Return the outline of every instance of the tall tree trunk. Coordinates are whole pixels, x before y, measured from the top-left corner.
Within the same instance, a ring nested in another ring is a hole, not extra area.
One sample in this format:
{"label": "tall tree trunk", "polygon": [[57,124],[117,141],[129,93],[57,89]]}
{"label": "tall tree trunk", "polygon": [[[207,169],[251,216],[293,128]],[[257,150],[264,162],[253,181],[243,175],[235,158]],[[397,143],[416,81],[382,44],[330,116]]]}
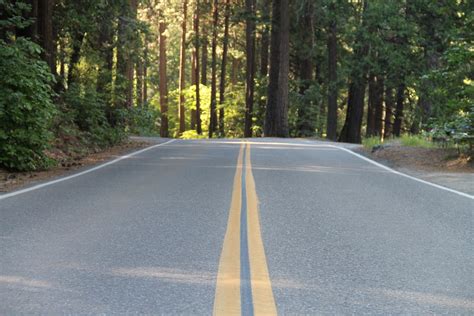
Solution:
{"label": "tall tree trunk", "polygon": [[[137,48],[137,50],[134,55],[135,55],[135,63],[134,68],[136,80],[135,82],[136,86],[135,85],[136,97],[136,106],[140,106],[139,107],[143,106],[143,79],[144,63],[143,58]],[[138,35],[138,47],[136,47],[141,49],[143,47],[142,40],[140,34],[136,34]],[[132,80],[133,78],[133,73],[132,75]]]}
{"label": "tall tree trunk", "polygon": [[[113,66],[113,59],[114,55],[113,48],[113,38],[114,34],[112,21],[110,18],[110,11],[107,7],[101,14],[99,25],[99,35],[97,45],[101,60],[101,64],[99,67],[96,91],[102,96],[106,104],[106,116],[108,121],[111,126],[116,126],[116,119],[113,112],[112,101]],[[63,78],[63,61],[61,61],[61,78]],[[63,48],[61,44],[60,53],[61,59],[63,59]]]}
{"label": "tall tree trunk", "polygon": [[212,44],[212,51],[211,74],[211,94],[210,115],[209,138],[212,138],[214,134],[217,130],[217,102],[216,98],[217,90],[216,92],[217,78],[217,39],[218,17],[218,0],[213,0],[213,11]]}
{"label": "tall tree trunk", "polygon": [[79,61],[80,57],[80,53],[83,41],[85,35],[82,31],[78,31],[74,33],[73,37],[72,52],[69,63],[67,80],[68,88],[70,88],[77,78],[76,70],[76,66]]}
{"label": "tall tree trunk", "polygon": [[195,50],[195,65],[194,69],[195,73],[195,88],[196,110],[195,116],[196,118],[196,130],[199,135],[203,134],[202,133],[201,119],[200,98],[200,70],[199,51],[201,38],[200,37],[200,1],[196,0],[196,9],[193,21],[194,21],[193,25],[195,34],[195,44],[194,42]]}
{"label": "tall tree trunk", "polygon": [[166,22],[159,22],[159,49],[160,53],[159,60],[159,78],[160,108],[161,116],[160,137],[169,137],[168,120],[168,97],[167,74],[167,38],[165,34],[167,27]]}
{"label": "tall tree trunk", "polygon": [[375,101],[377,97],[376,94],[376,77],[373,72],[369,72],[368,83],[368,99],[367,118],[366,137],[370,137],[375,135],[375,113],[376,101]]}
{"label": "tall tree trunk", "polygon": [[127,16],[127,7],[125,3],[121,3],[120,16],[118,19],[117,46],[116,78],[114,86],[115,88],[114,94],[118,97],[115,98],[116,102],[115,107],[118,108],[125,108],[127,105],[126,101],[124,97],[127,92],[127,59],[128,59],[126,46],[127,40],[127,22],[125,17]]}
{"label": "tall tree trunk", "polygon": [[[338,95],[337,78],[337,27],[336,20],[333,18],[330,23],[329,28],[329,32],[327,41],[328,61],[328,96],[327,127],[327,138],[334,141],[337,139],[337,99]],[[335,6],[333,2],[330,3],[329,10],[333,13],[334,18],[335,17]]]}
{"label": "tall tree trunk", "polygon": [[[323,136],[323,132],[325,127],[325,121],[327,120],[322,119],[327,116],[326,113],[326,103],[321,99],[315,101],[318,103],[319,111],[317,120],[318,132],[318,136],[321,137]],[[321,58],[317,57],[316,59],[315,70],[315,79],[319,87],[323,87],[324,83],[324,78],[322,69],[324,69],[322,65],[324,61],[324,58]]]}
{"label": "tall tree trunk", "polygon": [[339,140],[343,142],[356,143],[361,143],[361,136],[360,131],[362,123],[362,118],[364,105],[365,87],[365,81],[356,81],[350,83],[349,88],[348,104],[346,120],[340,136]]}
{"label": "tall tree trunk", "polygon": [[[424,127],[428,123],[428,119],[429,119],[432,113],[433,103],[433,98],[432,94],[435,86],[431,78],[424,76],[421,82],[421,88],[419,102],[421,118],[421,123]],[[440,63],[440,56],[441,54],[431,47],[425,47],[424,57],[425,61],[426,69],[426,74],[438,68]],[[433,34],[429,37],[435,38],[437,36]]]}
{"label": "tall tree trunk", "polygon": [[264,24],[261,35],[260,58],[260,76],[265,78],[268,74],[269,46],[270,48],[270,35],[269,28],[267,25],[270,21],[270,16],[268,8],[271,6],[271,0],[262,0],[261,4],[262,20]]}
{"label": "tall tree trunk", "polygon": [[364,102],[368,68],[364,60],[368,53],[369,49],[369,45],[362,37],[362,33],[367,23],[366,17],[368,1],[364,1],[363,6],[362,21],[361,26],[362,30],[359,31],[353,58],[354,62],[362,63],[357,67],[355,67],[352,72],[350,77],[348,101],[346,119],[340,135],[339,140],[343,142],[357,143],[361,143],[361,130],[364,106]]}
{"label": "tall tree trunk", "polygon": [[[271,20],[270,16],[271,0],[256,0],[259,6],[259,10],[261,14],[261,37],[259,51],[259,76],[262,84],[265,82],[265,84],[267,79],[269,68],[269,60],[270,38],[270,26]],[[266,106],[266,97],[262,96],[260,91],[260,95],[257,96],[257,103],[256,101],[257,108],[253,110],[253,115],[254,119],[251,121],[255,121],[258,126],[264,126]],[[260,130],[258,134],[261,134]]]}
{"label": "tall tree trunk", "polygon": [[254,20],[255,10],[255,0],[245,0],[246,8],[246,13],[247,17],[246,22],[246,59],[247,63],[246,72],[246,97],[245,116],[244,137],[252,137],[252,124],[253,108],[254,100],[255,56],[255,24]]}
{"label": "tall tree trunk", "polygon": [[[196,86],[197,81],[196,74],[196,53],[195,48],[191,56],[191,84],[192,86]],[[190,113],[190,129],[195,131],[196,127],[196,110],[191,108]],[[193,20],[194,22],[194,17]]]}
{"label": "tall tree trunk", "polygon": [[[301,137],[312,136],[314,131],[314,126],[312,123],[308,109],[313,104],[306,99],[298,108],[297,118],[296,125],[296,136]],[[312,61],[310,57],[305,57],[299,60],[299,77],[300,83],[299,92],[300,96],[304,98],[305,95],[310,86],[310,84],[313,78],[313,65]]]}
{"label": "tall tree trunk", "polygon": [[137,0],[128,0],[121,5],[121,16],[118,23],[118,37],[117,60],[117,68],[116,93],[123,101],[123,96],[125,96],[125,103],[122,101],[116,106],[121,107],[133,107],[133,83],[134,65],[132,51],[134,48],[132,44],[136,33],[130,20],[136,19],[137,11]]}
{"label": "tall tree trunk", "polygon": [[136,104],[138,106],[143,106],[143,60],[142,60],[139,55],[137,58],[136,65]]}
{"label": "tall tree trunk", "polygon": [[[128,107],[132,107],[134,102],[133,103],[134,81],[134,67],[135,69],[134,54],[133,50],[132,52],[128,52],[127,65],[127,89],[126,98]],[[136,20],[137,16],[138,0],[130,0],[130,17],[132,20]],[[130,41],[132,44],[132,50],[137,48],[135,44],[137,33],[135,29],[134,25],[128,22],[129,31],[131,36]]]}
{"label": "tall tree trunk", "polygon": [[207,80],[208,74],[207,75],[208,61],[208,41],[207,37],[204,33],[203,35],[202,42],[201,65],[201,84],[207,86],[208,82]]}
{"label": "tall tree trunk", "polygon": [[191,85],[195,85],[196,81],[196,76],[195,78],[196,72],[195,73],[196,61],[196,57],[195,50],[193,50],[191,54],[191,66],[190,79]]}
{"label": "tall tree trunk", "polygon": [[274,0],[272,7],[272,21],[270,59],[270,73],[265,121],[265,136],[270,137],[288,137],[289,133],[288,126],[288,83],[289,61],[289,29],[288,0]]}
{"label": "tall tree trunk", "polygon": [[184,96],[184,92],[183,92],[185,84],[185,71],[186,49],[186,42],[187,20],[187,8],[188,0],[183,0],[183,19],[181,25],[181,30],[182,34],[181,35],[180,56],[179,79],[179,134],[181,135],[185,130],[185,108],[184,104],[185,100]]}
{"label": "tall tree trunk", "polygon": [[382,75],[378,75],[377,77],[376,75],[376,88],[375,95],[376,97],[374,101],[375,101],[374,108],[375,106],[375,114],[374,131],[376,136],[382,136],[383,126],[384,121],[383,120],[383,104],[384,98],[383,100],[384,92],[384,79]]}
{"label": "tall tree trunk", "polygon": [[55,46],[54,42],[53,33],[53,18],[54,0],[38,0],[38,16],[37,20],[38,28],[38,37],[40,46],[43,48],[43,58],[46,62],[50,68],[52,74],[56,74]]}
{"label": "tall tree trunk", "polygon": [[385,110],[384,131],[384,139],[389,138],[392,134],[392,121],[393,111],[395,103],[394,100],[393,89],[387,85],[386,84],[385,95]]}
{"label": "tall tree trunk", "polygon": [[[201,52],[202,50],[201,57],[201,84],[207,86],[208,82],[207,83],[208,75],[207,71],[208,67],[208,30],[208,24],[204,23],[204,27],[202,27],[202,34],[201,39],[202,47]],[[202,5],[205,9],[205,15],[203,15],[202,22],[208,22],[208,10],[210,6],[209,1],[210,0],[205,0],[202,4]]]}
{"label": "tall tree trunk", "polygon": [[238,75],[240,63],[241,62],[240,59],[233,57],[232,58],[231,79],[231,83],[234,87],[238,82]]}
{"label": "tall tree trunk", "polygon": [[59,72],[58,85],[62,87],[62,89],[64,89],[66,82],[66,62],[65,57],[66,54],[64,48],[64,43],[61,43],[60,41],[59,48],[59,60],[60,66],[59,64],[60,69]]}
{"label": "tall tree trunk", "polygon": [[401,136],[401,130],[403,118],[404,102],[405,86],[402,79],[402,83],[399,84],[397,88],[396,99],[396,103],[395,118],[393,128],[393,135],[397,137]]}
{"label": "tall tree trunk", "polygon": [[280,28],[281,20],[281,0],[273,0],[272,7],[271,39],[270,48],[270,59],[269,80],[267,98],[267,103],[265,117],[264,135],[270,137],[276,135],[277,125],[278,125],[277,107],[278,90],[279,86],[280,60],[281,26]]}
{"label": "tall tree trunk", "polygon": [[[313,52],[314,40],[313,36],[307,35],[308,31],[313,29],[313,10],[311,2],[306,2],[306,7],[304,7],[301,18],[301,22],[298,26],[298,34],[302,36],[304,42],[302,44],[298,53],[299,67],[299,76],[300,82],[299,93],[303,98],[310,87],[313,77]],[[298,108],[296,127],[297,131],[296,132],[298,137],[312,136],[314,133],[314,126],[309,113],[311,113],[310,108],[313,104],[306,99]],[[318,70],[317,76],[320,75]]]}
{"label": "tall tree trunk", "polygon": [[143,102],[146,107],[148,103],[148,41],[146,35],[145,36],[144,46],[144,51],[143,70]]}
{"label": "tall tree trunk", "polygon": [[220,85],[219,90],[219,102],[220,106],[219,111],[219,132],[221,137],[225,137],[224,122],[225,109],[224,108],[225,96],[226,76],[228,51],[229,37],[229,30],[230,8],[230,0],[225,0],[224,25],[223,50],[222,54],[221,69]]}

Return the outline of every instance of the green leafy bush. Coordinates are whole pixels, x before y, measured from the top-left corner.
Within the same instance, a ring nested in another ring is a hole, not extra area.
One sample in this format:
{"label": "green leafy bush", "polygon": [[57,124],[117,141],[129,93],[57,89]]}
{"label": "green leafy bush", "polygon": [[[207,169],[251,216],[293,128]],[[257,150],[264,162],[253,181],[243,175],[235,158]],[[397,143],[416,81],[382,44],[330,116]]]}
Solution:
{"label": "green leafy bush", "polygon": [[159,135],[160,128],[158,124],[160,115],[159,111],[152,107],[135,107],[129,110],[129,132],[134,135],[145,136],[155,136]]}
{"label": "green leafy bush", "polygon": [[53,162],[45,154],[53,135],[50,131],[52,119],[56,111],[51,99],[52,95],[51,83],[54,79],[50,73],[47,65],[40,58],[41,48],[30,41],[19,37],[16,41],[7,44],[0,39],[0,166],[13,170],[21,171],[42,169],[48,166]]}
{"label": "green leafy bush", "polygon": [[207,135],[201,134],[203,135],[199,135],[195,130],[187,130],[181,135],[181,139],[203,139],[207,138]]}
{"label": "green leafy bush", "polygon": [[[112,127],[107,120],[106,113],[113,110],[107,110],[106,103],[93,86],[88,86],[72,85],[63,95],[63,105],[61,108],[63,113],[62,117],[67,119],[59,124],[71,127],[72,129],[77,128],[79,131],[76,136],[78,136],[88,145],[92,147],[105,148],[117,144],[125,138],[126,134],[123,126]],[[123,121],[121,117],[127,117],[128,113],[123,113],[115,110],[113,114],[118,121]]]}

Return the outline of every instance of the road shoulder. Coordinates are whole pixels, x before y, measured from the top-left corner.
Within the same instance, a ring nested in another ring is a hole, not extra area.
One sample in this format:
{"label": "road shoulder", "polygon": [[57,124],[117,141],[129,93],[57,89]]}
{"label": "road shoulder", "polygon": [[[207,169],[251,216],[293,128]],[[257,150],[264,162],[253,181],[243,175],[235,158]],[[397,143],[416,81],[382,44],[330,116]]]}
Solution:
{"label": "road shoulder", "polygon": [[57,166],[46,170],[27,172],[11,172],[0,168],[0,194],[14,191],[27,186],[31,186],[54,178],[72,174],[85,168],[94,166],[114,159],[132,152],[149,146],[155,143],[144,139],[136,139],[133,138],[123,143],[100,151],[82,156],[70,157],[59,162]]}
{"label": "road shoulder", "polygon": [[395,170],[420,179],[440,185],[462,192],[469,194],[474,195],[474,166],[472,162],[467,162],[460,159],[448,159],[446,155],[447,153],[437,149],[429,150],[421,148],[402,147],[398,146],[382,148],[374,151],[358,146],[350,149],[355,152]]}

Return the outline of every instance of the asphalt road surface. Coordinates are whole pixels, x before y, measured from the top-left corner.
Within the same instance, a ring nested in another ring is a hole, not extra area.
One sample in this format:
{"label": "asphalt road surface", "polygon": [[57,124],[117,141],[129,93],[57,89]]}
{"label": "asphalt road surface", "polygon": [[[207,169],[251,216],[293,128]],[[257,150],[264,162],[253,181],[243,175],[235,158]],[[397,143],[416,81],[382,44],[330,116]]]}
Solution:
{"label": "asphalt road surface", "polygon": [[248,141],[234,140],[197,141],[177,140],[162,144],[81,174],[0,197],[0,314],[126,314],[130,313],[199,315],[204,314],[256,314],[474,314],[474,296],[473,197],[420,182],[385,169],[328,143],[300,140],[254,139]]}

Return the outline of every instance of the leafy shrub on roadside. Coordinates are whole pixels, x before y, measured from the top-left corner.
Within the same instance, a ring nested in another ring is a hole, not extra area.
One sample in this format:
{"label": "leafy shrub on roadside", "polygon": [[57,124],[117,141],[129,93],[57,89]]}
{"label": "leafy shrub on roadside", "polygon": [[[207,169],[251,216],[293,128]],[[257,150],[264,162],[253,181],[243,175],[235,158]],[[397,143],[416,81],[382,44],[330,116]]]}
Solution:
{"label": "leafy shrub on roadside", "polygon": [[18,38],[15,42],[6,44],[2,39],[0,42],[0,166],[13,170],[25,171],[45,168],[52,164],[52,160],[45,155],[44,151],[48,148],[53,135],[50,131],[51,123],[56,111],[51,99],[52,95],[51,84],[54,80],[46,64],[40,60],[41,48],[32,42],[23,38]]}
{"label": "leafy shrub on roadside", "polygon": [[159,135],[160,130],[159,123],[158,125],[160,115],[159,111],[152,107],[134,107],[129,110],[129,116],[128,114],[129,122],[129,132],[134,135],[145,136],[155,136]]}
{"label": "leafy shrub on roadside", "polygon": [[[64,94],[63,99],[64,104],[63,110],[71,113],[74,125],[78,127],[84,140],[91,146],[96,146],[100,148],[105,148],[116,144],[123,140],[126,135],[123,126],[112,127],[107,119],[106,114],[111,109],[107,109],[107,106],[102,97],[98,94],[93,86],[86,86],[82,87],[78,85],[71,86]],[[115,110],[114,116],[118,117],[122,115]]]}
{"label": "leafy shrub on roadside", "polygon": [[473,151],[474,139],[474,105],[472,105],[469,112],[460,111],[456,114],[451,116],[451,120],[449,122],[441,123],[435,123],[429,134],[433,141],[446,147],[454,145],[458,148],[459,152],[467,148],[467,152],[471,157],[474,155]]}
{"label": "leafy shrub on roadside", "polygon": [[180,138],[183,139],[206,139],[207,137],[208,136],[203,134],[199,135],[195,130],[188,130],[184,132],[183,133]]}

